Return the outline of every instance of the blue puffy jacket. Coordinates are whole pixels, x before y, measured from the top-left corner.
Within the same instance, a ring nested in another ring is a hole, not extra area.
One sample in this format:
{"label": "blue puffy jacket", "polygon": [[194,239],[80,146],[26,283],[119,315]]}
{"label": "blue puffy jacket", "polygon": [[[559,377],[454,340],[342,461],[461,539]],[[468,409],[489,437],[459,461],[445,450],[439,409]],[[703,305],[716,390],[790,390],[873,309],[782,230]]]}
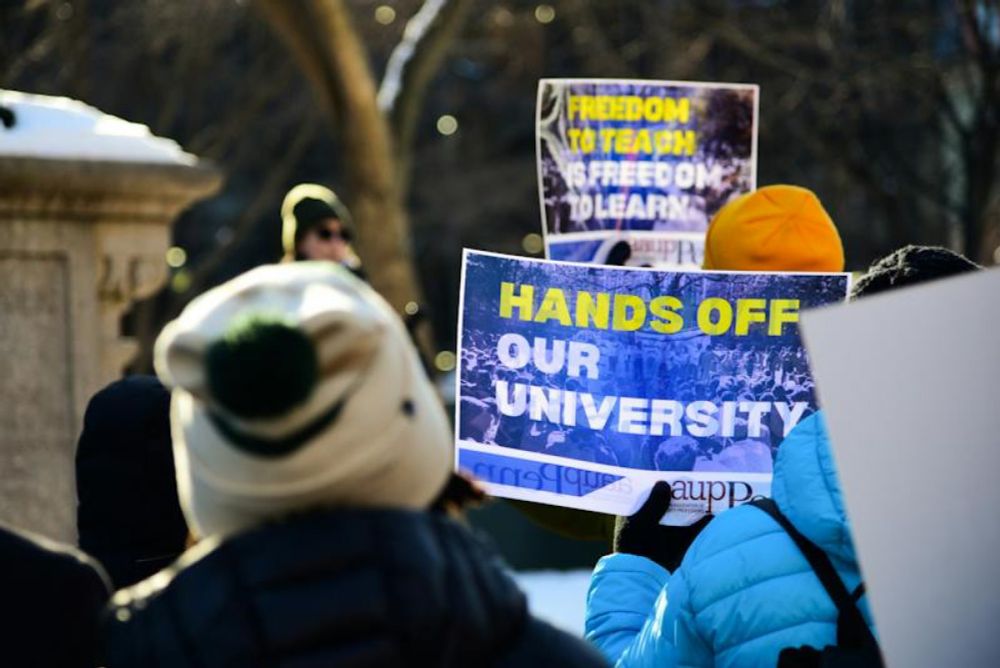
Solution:
{"label": "blue puffy jacket", "polygon": [[[588,597],[586,634],[617,666],[633,668],[684,666],[775,666],[782,648],[809,645],[819,647],[836,643],[837,610],[805,558],[782,528],[762,510],[747,505],[727,511],[714,519],[698,537],[673,575],[652,561],[635,555],[615,554],[604,557],[595,568]],[[850,591],[860,583],[860,575],[822,414],[818,413],[799,424],[782,444],[775,464],[772,495],[781,510],[804,535],[825,550]],[[871,626],[871,616],[863,599],[859,606]]]}

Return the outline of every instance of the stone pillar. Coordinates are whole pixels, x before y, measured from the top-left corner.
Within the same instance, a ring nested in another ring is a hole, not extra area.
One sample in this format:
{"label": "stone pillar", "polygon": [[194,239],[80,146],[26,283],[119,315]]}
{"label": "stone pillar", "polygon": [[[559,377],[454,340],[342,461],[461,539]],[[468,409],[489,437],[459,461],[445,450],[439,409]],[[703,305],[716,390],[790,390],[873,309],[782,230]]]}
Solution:
{"label": "stone pillar", "polygon": [[[76,542],[73,458],[86,403],[97,390],[122,375],[123,367],[137,351],[135,343],[120,335],[120,318],[134,300],[149,296],[164,283],[171,222],[187,205],[216,191],[222,181],[216,170],[190,159],[179,163],[0,155],[0,521],[67,542]],[[4,147],[4,134],[0,127],[0,154]]]}

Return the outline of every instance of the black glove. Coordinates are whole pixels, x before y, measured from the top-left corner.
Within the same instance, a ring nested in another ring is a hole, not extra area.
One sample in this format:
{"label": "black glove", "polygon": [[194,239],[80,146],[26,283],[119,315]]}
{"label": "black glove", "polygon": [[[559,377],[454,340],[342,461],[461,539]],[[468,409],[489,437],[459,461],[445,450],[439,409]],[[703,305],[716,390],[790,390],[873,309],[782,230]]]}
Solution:
{"label": "black glove", "polygon": [[605,265],[616,266],[624,266],[631,256],[632,252],[630,244],[625,241],[618,241],[611,248],[606,259]]}
{"label": "black glove", "polygon": [[626,517],[617,517],[614,536],[614,551],[646,557],[656,562],[671,572],[677,568],[688,548],[700,532],[711,520],[713,516],[709,514],[689,526],[664,526],[659,523],[670,507],[672,493],[670,485],[664,481],[659,481],[653,487],[647,500],[633,515]]}

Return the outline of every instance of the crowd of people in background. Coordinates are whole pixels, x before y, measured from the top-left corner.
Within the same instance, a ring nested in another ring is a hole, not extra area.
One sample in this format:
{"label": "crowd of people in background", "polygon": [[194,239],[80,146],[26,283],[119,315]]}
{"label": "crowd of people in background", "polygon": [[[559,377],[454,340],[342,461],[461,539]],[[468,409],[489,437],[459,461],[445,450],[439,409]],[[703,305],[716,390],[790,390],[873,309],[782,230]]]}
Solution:
{"label": "crowd of people in background", "polygon": [[[309,184],[292,190],[282,208],[286,262],[253,270],[198,297],[165,329],[155,347],[158,378],[134,377],[116,382],[92,397],[77,448],[79,549],[50,544],[10,529],[0,531],[6,599],[14,614],[0,663],[13,666],[161,667],[268,666],[657,666],[816,665],[833,655],[878,666],[878,650],[821,411],[804,417],[787,437],[777,414],[753,437],[743,424],[731,438],[651,438],[632,454],[616,451],[600,433],[500,415],[487,400],[462,406],[458,435],[474,430],[508,446],[608,464],[657,470],[706,470],[754,442],[774,461],[773,502],[739,507],[685,528],[659,525],[672,500],[669,485],[658,484],[638,513],[616,524],[613,553],[597,563],[588,598],[586,639],[574,637],[535,618],[495,551],[461,522],[462,510],[484,496],[475,481],[453,471],[451,426],[402,321],[366,282],[353,249],[351,214],[331,190]],[[836,227],[812,192],[789,186],[771,186],[734,199],[714,217],[707,234],[705,269],[840,272],[845,260]],[[804,352],[782,342],[765,349],[716,350],[696,337],[687,348],[614,363],[621,373],[654,378],[669,371],[677,380],[680,398],[716,395],[722,400],[796,402],[814,394]],[[945,249],[908,247],[877,262],[856,285],[854,297],[980,268]],[[526,378],[496,364],[489,339],[472,337],[461,352],[465,383]],[[836,578],[853,595],[849,603],[831,598],[795,534],[829,558]]]}

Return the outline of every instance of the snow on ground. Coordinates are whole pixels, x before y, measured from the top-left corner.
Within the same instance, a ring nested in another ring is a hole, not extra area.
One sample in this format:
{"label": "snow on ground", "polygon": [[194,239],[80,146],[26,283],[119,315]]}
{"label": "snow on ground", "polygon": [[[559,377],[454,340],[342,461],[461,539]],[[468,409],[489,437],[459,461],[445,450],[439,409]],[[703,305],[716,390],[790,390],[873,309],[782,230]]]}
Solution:
{"label": "snow on ground", "polygon": [[154,136],[147,126],[131,122],[106,114],[95,108],[73,99],[29,94],[15,91],[0,90],[0,105],[14,112],[15,117],[14,126],[7,128],[0,125],[0,155],[61,159],[79,159],[191,165],[197,162],[197,157],[183,151],[175,141]]}
{"label": "snow on ground", "polygon": [[572,571],[552,571],[520,572],[513,574],[518,584],[527,595],[529,608],[534,615],[561,629],[581,637],[584,629],[586,596],[591,574],[591,570],[574,570]]}

